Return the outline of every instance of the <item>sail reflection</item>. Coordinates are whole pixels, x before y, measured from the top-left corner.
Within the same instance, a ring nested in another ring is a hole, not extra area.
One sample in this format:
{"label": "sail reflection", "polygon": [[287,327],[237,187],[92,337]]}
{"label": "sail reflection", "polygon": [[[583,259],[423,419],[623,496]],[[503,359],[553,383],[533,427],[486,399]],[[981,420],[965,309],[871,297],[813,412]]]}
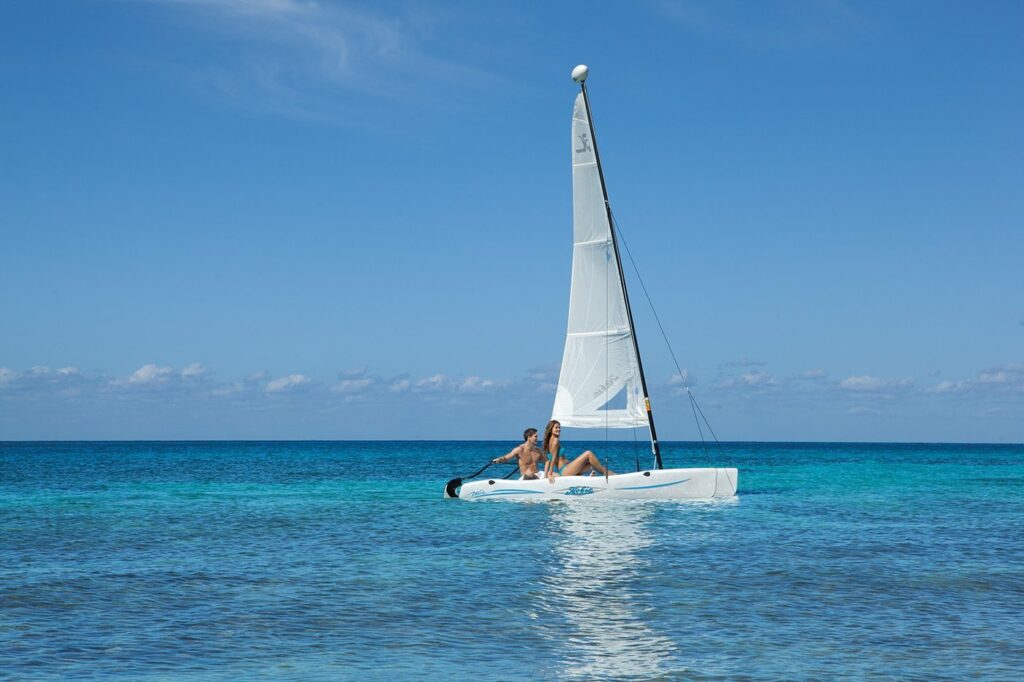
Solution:
{"label": "sail reflection", "polygon": [[548,612],[546,620],[564,622],[564,631],[544,633],[559,654],[559,677],[590,679],[610,677],[650,678],[668,672],[677,647],[674,642],[655,631],[645,622],[644,613],[650,610],[650,577],[644,573],[650,563],[641,552],[652,544],[649,520],[655,505],[649,502],[591,503],[580,501],[559,506],[550,521],[556,539],[552,548],[555,564],[560,567],[542,578],[545,593],[541,601],[542,609]]}

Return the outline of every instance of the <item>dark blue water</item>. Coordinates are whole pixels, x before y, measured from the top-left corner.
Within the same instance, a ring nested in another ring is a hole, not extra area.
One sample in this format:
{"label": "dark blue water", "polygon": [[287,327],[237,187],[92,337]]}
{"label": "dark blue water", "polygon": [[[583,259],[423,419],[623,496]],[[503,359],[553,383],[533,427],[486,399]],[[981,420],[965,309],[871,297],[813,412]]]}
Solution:
{"label": "dark blue water", "polygon": [[[666,445],[668,466],[732,465],[740,468],[740,495],[735,501],[714,503],[562,501],[549,503],[467,502],[441,499],[443,482],[509,450],[510,443],[354,442],[226,443],[0,443],[0,674],[19,678],[390,679],[410,678],[547,679],[1019,679],[1024,662],[1024,447],[967,445],[733,444],[717,455],[683,443]],[[634,444],[578,443],[610,458],[613,469],[632,469]]]}

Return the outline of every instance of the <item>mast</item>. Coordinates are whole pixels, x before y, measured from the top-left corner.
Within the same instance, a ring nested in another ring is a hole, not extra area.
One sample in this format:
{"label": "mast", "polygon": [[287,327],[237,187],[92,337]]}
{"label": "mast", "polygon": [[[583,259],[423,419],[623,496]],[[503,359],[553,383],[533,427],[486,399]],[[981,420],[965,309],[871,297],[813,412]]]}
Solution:
{"label": "mast", "polygon": [[581,65],[575,68],[572,73],[573,80],[580,84],[587,113],[588,124],[598,172],[620,283],[622,288],[629,327],[638,367],[650,433],[652,450],[655,457],[656,469],[663,469],[663,465],[645,377],[623,269],[602,166],[600,158],[588,93],[585,83],[589,70],[587,66]]}

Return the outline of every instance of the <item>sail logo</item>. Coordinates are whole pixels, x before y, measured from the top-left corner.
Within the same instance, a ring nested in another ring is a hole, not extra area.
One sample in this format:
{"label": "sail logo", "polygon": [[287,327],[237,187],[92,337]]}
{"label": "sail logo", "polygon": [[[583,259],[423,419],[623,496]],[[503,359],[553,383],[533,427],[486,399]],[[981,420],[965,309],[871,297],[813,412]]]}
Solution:
{"label": "sail logo", "polygon": [[588,133],[584,133],[576,136],[580,139],[581,148],[574,149],[576,153],[582,153],[586,152],[591,151],[591,147],[588,140]]}
{"label": "sail logo", "polygon": [[608,391],[611,387],[615,385],[619,378],[617,375],[611,375],[605,383],[597,387],[593,392],[593,398],[597,398]]}
{"label": "sail logo", "polygon": [[564,490],[563,494],[567,496],[578,496],[594,494],[595,492],[594,488],[587,486],[572,486]]}

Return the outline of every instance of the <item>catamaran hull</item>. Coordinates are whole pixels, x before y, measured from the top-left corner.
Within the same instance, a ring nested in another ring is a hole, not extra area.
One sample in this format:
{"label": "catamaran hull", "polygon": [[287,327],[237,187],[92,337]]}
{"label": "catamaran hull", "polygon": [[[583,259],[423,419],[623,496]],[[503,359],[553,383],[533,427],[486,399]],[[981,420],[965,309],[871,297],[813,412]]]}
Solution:
{"label": "catamaran hull", "polygon": [[530,480],[481,479],[464,483],[458,491],[458,498],[466,500],[511,500],[515,501],[561,499],[679,499],[694,500],[732,497],[736,494],[738,483],[738,471],[734,468],[691,468],[654,470],[608,476],[576,476],[556,477],[552,483],[546,479]]}

